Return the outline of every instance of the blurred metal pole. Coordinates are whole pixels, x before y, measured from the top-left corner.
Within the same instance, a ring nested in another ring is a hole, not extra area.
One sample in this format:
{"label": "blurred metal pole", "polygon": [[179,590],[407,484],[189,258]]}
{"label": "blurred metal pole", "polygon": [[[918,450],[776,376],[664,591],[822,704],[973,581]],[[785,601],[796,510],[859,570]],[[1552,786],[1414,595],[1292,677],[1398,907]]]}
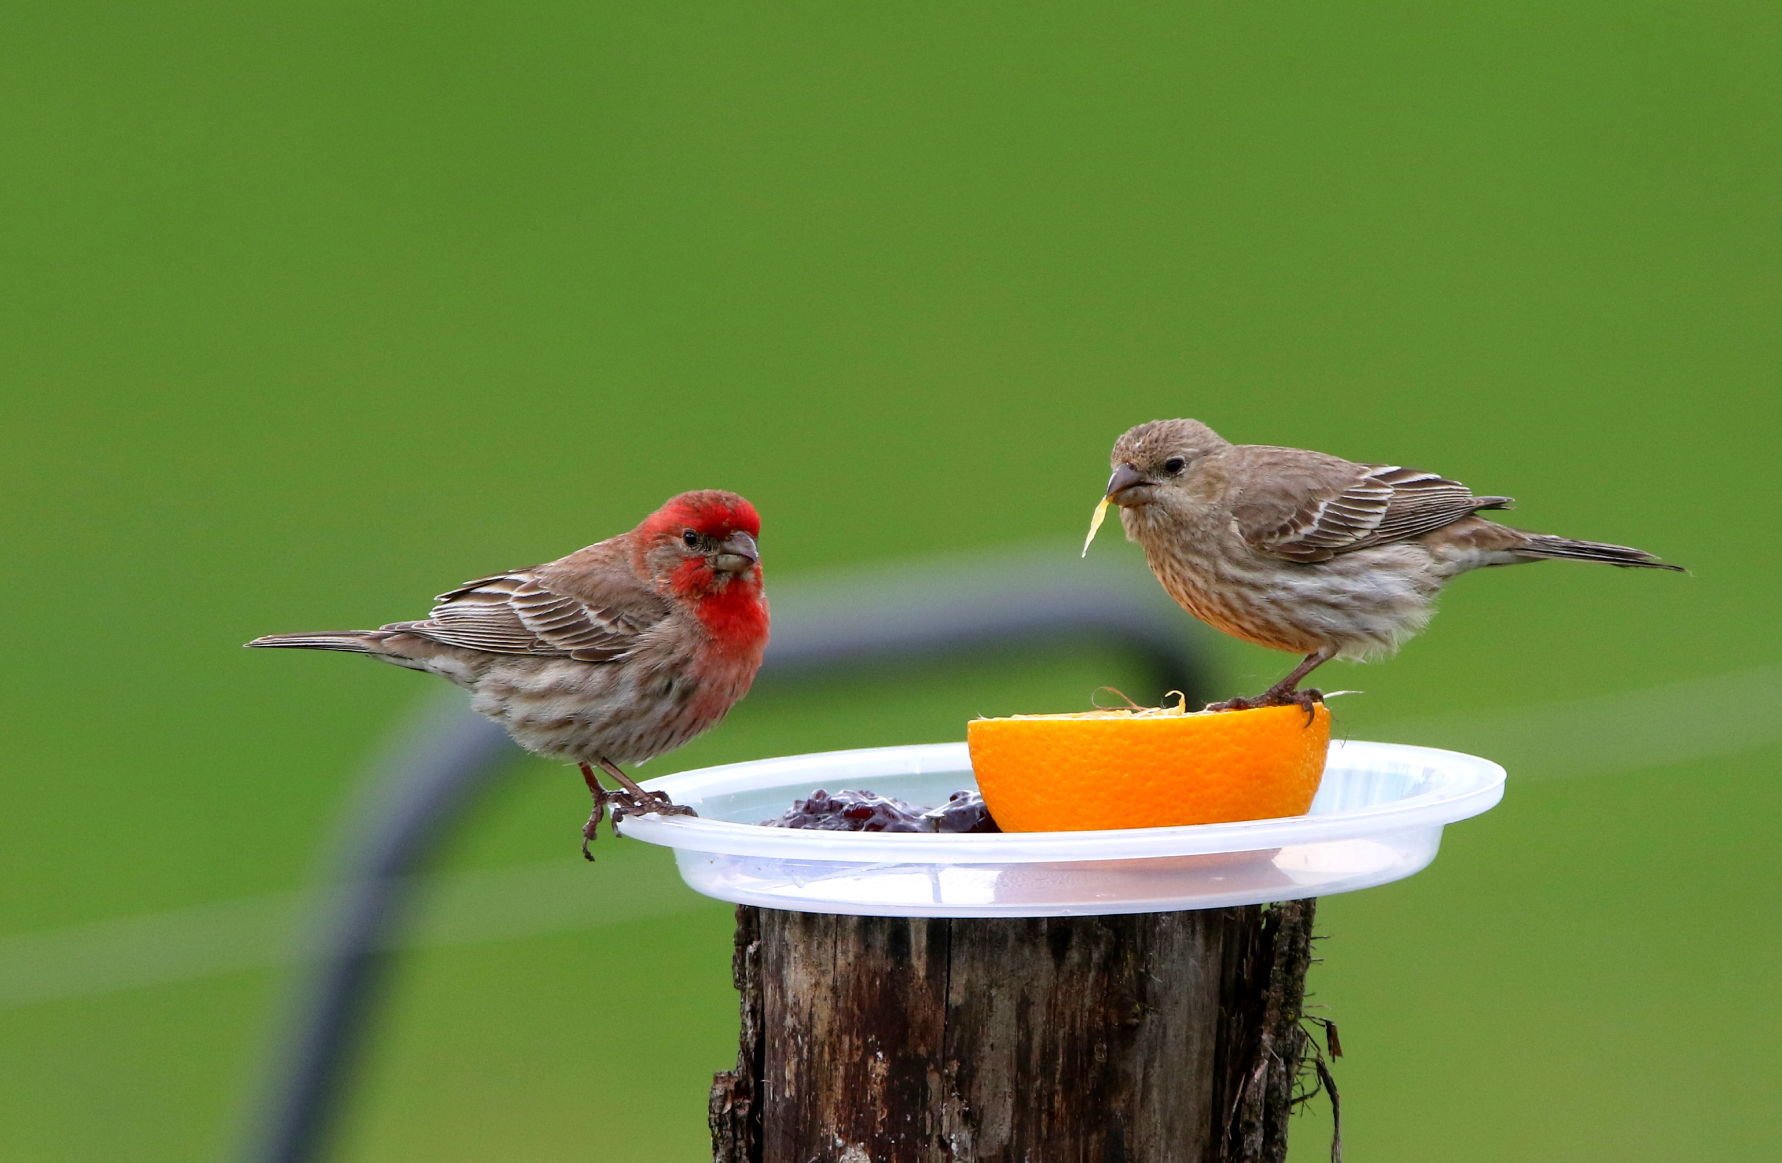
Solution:
{"label": "blurred metal pole", "polygon": [[[337,846],[343,869],[312,978],[297,1003],[289,1039],[281,1040],[244,1159],[252,1163],[305,1163],[322,1159],[389,966],[388,953],[414,902],[408,895],[428,860],[443,849],[452,830],[515,752],[501,729],[464,708],[461,695],[454,691],[405,724],[367,770],[371,792],[352,808]],[[1187,635],[1187,619],[1135,570],[1070,561],[1068,548],[1061,547],[916,566],[886,566],[773,589],[774,635],[757,685],[863,672],[865,663],[936,661],[1009,648],[1094,643],[1129,652],[1148,672],[1149,690],[1182,690],[1192,699],[1207,689]]]}
{"label": "blurred metal pole", "polygon": [[498,726],[467,711],[460,701],[435,700],[403,725],[369,768],[370,788],[351,809],[337,848],[341,870],[310,981],[298,1003],[288,1038],[279,1044],[272,1088],[261,1098],[266,1107],[252,1129],[253,1145],[244,1157],[269,1163],[294,1163],[325,1158],[326,1139],[342,1103],[342,1090],[363,1042],[368,1019],[390,965],[389,944],[415,902],[405,887],[444,844],[450,831],[502,766],[513,759],[513,745]]}

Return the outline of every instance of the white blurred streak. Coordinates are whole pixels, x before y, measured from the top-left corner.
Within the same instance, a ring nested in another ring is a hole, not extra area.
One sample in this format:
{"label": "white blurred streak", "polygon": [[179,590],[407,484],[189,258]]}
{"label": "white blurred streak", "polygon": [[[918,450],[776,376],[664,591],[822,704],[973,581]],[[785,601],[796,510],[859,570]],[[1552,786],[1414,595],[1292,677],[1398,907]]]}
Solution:
{"label": "white blurred streak", "polygon": [[[322,933],[316,922],[337,888],[266,895],[0,938],[0,1009],[202,979],[238,972],[274,968],[306,961],[320,952]],[[586,929],[693,910],[706,902],[686,890],[665,864],[656,875],[629,869],[625,893],[606,892],[591,884],[592,871],[579,859],[532,866],[434,876],[418,887],[419,913],[396,946],[402,948],[439,947]]]}
{"label": "white blurred streak", "polygon": [[[1479,708],[1388,723],[1369,735],[1486,755],[1509,769],[1511,780],[1601,776],[1741,755],[1782,739],[1782,665],[1771,665],[1617,694],[1524,707]],[[0,939],[0,1010],[301,963],[316,954],[320,940],[314,921],[331,892],[319,889],[221,902]],[[434,876],[422,887],[420,914],[396,946],[402,948],[431,948],[585,929],[690,911],[704,904],[662,865],[652,874],[631,873],[624,893],[600,892],[581,861]]]}
{"label": "white blurred streak", "polygon": [[1511,781],[1617,774],[1740,755],[1782,738],[1782,666],[1769,665],[1631,691],[1529,706],[1469,709],[1389,722],[1368,733],[1395,742],[1414,743],[1480,754],[1507,767]]}

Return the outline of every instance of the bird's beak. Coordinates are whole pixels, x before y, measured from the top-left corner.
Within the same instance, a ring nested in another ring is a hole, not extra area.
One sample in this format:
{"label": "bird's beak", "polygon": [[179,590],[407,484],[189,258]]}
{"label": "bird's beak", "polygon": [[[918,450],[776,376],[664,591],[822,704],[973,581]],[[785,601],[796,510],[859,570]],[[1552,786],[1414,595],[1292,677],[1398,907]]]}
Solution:
{"label": "bird's beak", "polygon": [[719,572],[740,573],[757,564],[760,556],[757,543],[749,533],[739,531],[732,534],[719,544],[712,561],[713,568]]}
{"label": "bird's beak", "polygon": [[1136,502],[1140,495],[1132,491],[1153,483],[1131,464],[1122,463],[1114,471],[1108,483],[1105,496],[1107,500],[1118,505],[1126,505]]}

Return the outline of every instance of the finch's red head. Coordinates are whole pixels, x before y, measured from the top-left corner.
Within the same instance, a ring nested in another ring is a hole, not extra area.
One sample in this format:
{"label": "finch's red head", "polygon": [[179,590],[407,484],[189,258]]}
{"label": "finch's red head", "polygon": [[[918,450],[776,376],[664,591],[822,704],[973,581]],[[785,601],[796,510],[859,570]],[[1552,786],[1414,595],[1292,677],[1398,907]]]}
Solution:
{"label": "finch's red head", "polygon": [[759,536],[760,519],[753,505],[740,495],[722,490],[699,490],[680,494],[671,498],[641,524],[639,529],[646,539],[663,532],[679,533],[686,527],[704,536],[721,538],[739,532],[754,538]]}
{"label": "finch's red head", "polygon": [[679,544],[682,557],[701,556],[714,558],[713,566],[721,572],[739,572],[759,563],[759,553],[755,540],[759,535],[760,519],[752,504],[735,493],[719,490],[699,490],[674,496],[640,524],[634,534],[646,553],[657,547]]}
{"label": "finch's red head", "polygon": [[760,519],[752,504],[735,493],[719,490],[698,490],[673,497],[641,523],[633,533],[636,565],[664,594],[692,603],[702,622],[720,640],[739,645],[766,642],[767,620],[758,543]]}

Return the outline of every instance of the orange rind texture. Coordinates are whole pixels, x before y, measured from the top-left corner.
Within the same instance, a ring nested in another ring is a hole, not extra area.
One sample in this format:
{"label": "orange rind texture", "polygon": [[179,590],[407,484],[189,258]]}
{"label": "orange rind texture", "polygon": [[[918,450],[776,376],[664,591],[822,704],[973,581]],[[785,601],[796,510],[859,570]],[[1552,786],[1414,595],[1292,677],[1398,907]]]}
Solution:
{"label": "orange rind texture", "polygon": [[992,815],[1004,831],[1055,831],[1170,826],[1292,816],[1306,813],[1321,781],[1330,735],[1330,712],[1318,703],[1310,720],[1298,705],[1188,714],[1173,708],[981,719],[968,722],[967,739],[976,782]]}

